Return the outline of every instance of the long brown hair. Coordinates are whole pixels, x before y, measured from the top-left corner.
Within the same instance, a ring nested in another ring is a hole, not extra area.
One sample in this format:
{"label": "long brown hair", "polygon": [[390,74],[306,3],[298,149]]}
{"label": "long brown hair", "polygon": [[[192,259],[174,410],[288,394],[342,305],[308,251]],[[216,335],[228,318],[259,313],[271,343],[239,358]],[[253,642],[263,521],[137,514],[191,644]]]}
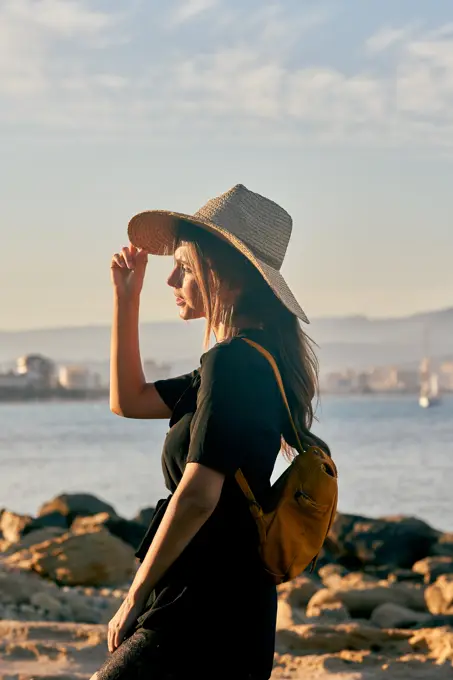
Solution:
{"label": "long brown hair", "polygon": [[[188,262],[196,278],[206,317],[204,345],[208,349],[213,328],[220,323],[224,324],[226,338],[235,337],[241,330],[236,324],[238,318],[246,318],[252,325],[264,329],[271,338],[278,353],[280,369],[292,415],[303,446],[317,445],[330,455],[328,445],[310,431],[315,416],[313,401],[317,404],[319,397],[318,372],[318,361],[313,348],[315,344],[301,328],[298,318],[282,304],[256,268],[236,249],[220,238],[187,222],[181,221],[178,227],[177,246],[185,246]],[[282,437],[282,448],[286,458],[290,461],[294,456],[295,441],[286,442]],[[234,304],[225,303],[225,290],[240,290]]]}

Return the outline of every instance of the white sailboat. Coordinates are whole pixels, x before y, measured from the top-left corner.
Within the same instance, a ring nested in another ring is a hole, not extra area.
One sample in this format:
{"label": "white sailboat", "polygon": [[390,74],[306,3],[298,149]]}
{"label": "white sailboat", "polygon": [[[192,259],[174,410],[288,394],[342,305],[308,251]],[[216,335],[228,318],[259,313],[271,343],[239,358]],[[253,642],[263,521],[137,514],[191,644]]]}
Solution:
{"label": "white sailboat", "polygon": [[420,375],[421,379],[420,384],[419,405],[423,408],[428,408],[437,405],[440,401],[439,384],[438,375],[431,372],[430,363],[429,359],[425,357],[420,367]]}

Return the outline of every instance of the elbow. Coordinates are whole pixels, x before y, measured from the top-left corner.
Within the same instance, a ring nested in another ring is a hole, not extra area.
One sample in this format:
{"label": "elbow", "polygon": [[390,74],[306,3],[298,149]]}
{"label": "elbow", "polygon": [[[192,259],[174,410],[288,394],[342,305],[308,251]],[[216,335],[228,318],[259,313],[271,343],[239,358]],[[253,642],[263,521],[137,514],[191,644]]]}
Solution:
{"label": "elbow", "polygon": [[120,403],[116,401],[110,401],[110,411],[114,414],[121,417],[128,418],[132,418],[136,417],[131,409],[124,406]]}
{"label": "elbow", "polygon": [[110,411],[115,415],[124,417],[124,413],[123,411],[117,403],[114,403],[110,402]]}
{"label": "elbow", "polygon": [[208,517],[213,513],[218,503],[219,499],[215,499],[212,495],[187,493],[184,492],[179,495],[179,503],[185,512],[196,515]]}

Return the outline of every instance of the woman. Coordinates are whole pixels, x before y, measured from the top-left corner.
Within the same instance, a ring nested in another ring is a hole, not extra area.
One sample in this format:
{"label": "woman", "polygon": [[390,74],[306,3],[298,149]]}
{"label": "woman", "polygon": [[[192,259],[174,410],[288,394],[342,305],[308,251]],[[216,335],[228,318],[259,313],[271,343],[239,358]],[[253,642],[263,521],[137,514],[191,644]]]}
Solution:
{"label": "woman", "polygon": [[[99,680],[118,678],[268,680],[273,664],[277,600],[276,588],[265,571],[259,557],[257,531],[245,497],[233,476],[240,467],[259,502],[265,505],[274,464],[282,444],[289,458],[295,441],[273,372],[267,360],[242,338],[254,339],[277,359],[296,426],[304,443],[328,447],[310,432],[313,416],[312,402],[317,390],[317,361],[298,319],[309,322],[279,272],[293,227],[290,216],[273,202],[238,185],[190,216],[160,211],[144,212],[131,220],[128,231],[132,245],[113,257],[112,268],[115,299],[111,357],[111,410],[121,416],[136,418],[171,418],[161,460],[169,497],[159,502],[147,536],[137,554],[143,560],[126,598],[109,625],[108,644],[111,655],[95,677]],[[148,254],[174,254],[174,267],[168,279],[182,320],[206,318],[205,350],[213,333],[217,344],[202,355],[200,368],[187,375],[147,385],[141,367],[138,336],[139,300]]]}

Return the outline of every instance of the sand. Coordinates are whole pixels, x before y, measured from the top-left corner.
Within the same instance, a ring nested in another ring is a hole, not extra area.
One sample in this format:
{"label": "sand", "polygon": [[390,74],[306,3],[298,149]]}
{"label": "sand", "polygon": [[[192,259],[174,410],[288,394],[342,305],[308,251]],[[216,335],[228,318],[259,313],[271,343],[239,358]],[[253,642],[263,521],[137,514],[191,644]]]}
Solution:
{"label": "sand", "polygon": [[[0,625],[0,680],[30,680],[34,678],[42,680],[72,680],[90,678],[92,673],[100,666],[106,655],[106,626],[100,625],[61,623],[2,621]],[[312,655],[296,657],[276,654],[276,663],[272,678],[283,680],[390,680],[451,680],[453,676],[452,664],[435,665],[425,657],[416,655],[391,661],[376,654],[360,652],[342,652],[334,655]],[[213,669],[213,680],[215,680],[215,669]]]}

